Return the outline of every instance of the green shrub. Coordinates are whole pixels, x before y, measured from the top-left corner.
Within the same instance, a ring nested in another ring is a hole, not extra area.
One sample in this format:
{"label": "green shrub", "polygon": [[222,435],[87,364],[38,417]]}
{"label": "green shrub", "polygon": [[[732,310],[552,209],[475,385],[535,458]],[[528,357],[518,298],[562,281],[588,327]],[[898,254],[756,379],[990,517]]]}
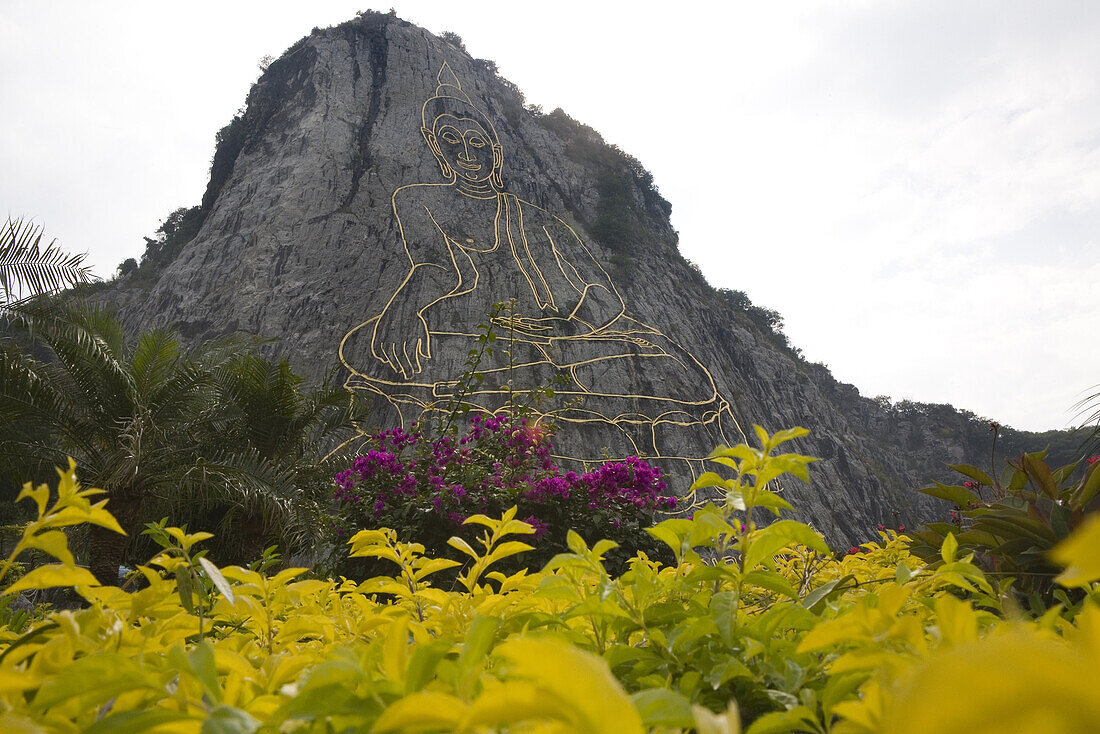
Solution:
{"label": "green shrub", "polygon": [[[532,529],[510,510],[498,518],[473,515],[464,524],[481,532],[478,540],[451,539],[455,559],[425,556],[423,544],[403,541],[392,529],[363,530],[350,539],[351,555],[383,560],[390,570],[361,583],[307,578],[305,569],[267,570],[213,565],[197,547],[211,536],[166,526],[151,528],[163,550],[140,568],[132,589],[101,586],[75,563],[62,529],[89,522],[119,530],[94,491],[79,488],[72,468],[62,473],[55,500],[47,486],[23,488],[38,511],[0,571],[1,585],[20,552],[37,547],[58,561],[31,570],[1,593],[71,584],[87,603],[80,611],[56,611],[24,630],[0,629],[0,728],[17,731],[453,731],[635,733],[646,731],[742,732],[936,733],[1093,731],[1100,711],[1091,676],[1100,659],[1100,522],[1094,513],[1053,554],[1066,569],[1056,582],[1084,593],[1080,604],[1053,608],[1039,621],[1006,620],[997,590],[949,532],[933,565],[909,554],[907,538],[888,531],[861,553],[836,557],[810,527],[784,518],[759,527],[759,512],[781,513],[789,507],[773,486],[784,473],[807,479],[809,458],[775,451],[801,429],[770,435],[758,429],[761,447],[735,446],[710,457],[732,476],[704,475],[697,486],[721,489],[723,499],[688,518],[667,519],[649,531],[676,556],[668,566],[639,555],[624,575],[609,574],[603,561],[614,542],[587,543],[570,532],[567,550],[541,569],[502,574],[496,563],[529,552]],[[457,568],[460,590],[444,591],[432,578]]]}
{"label": "green shrub", "polygon": [[946,537],[953,534],[961,552],[974,554],[976,564],[990,576],[1001,580],[1006,593],[1010,592],[1035,615],[1040,616],[1055,603],[1071,604],[1070,596],[1054,582],[1060,569],[1050,556],[1051,549],[1063,541],[1089,517],[1100,511],[1100,462],[1094,457],[1086,462],[1076,462],[1053,470],[1044,462],[1045,452],[1023,454],[1010,462],[1001,477],[994,479],[981,470],[969,465],[952,466],[966,480],[958,485],[935,484],[919,491],[952,503],[956,508],[950,512],[950,521],[929,523],[915,535],[914,553],[929,561],[935,562]]}

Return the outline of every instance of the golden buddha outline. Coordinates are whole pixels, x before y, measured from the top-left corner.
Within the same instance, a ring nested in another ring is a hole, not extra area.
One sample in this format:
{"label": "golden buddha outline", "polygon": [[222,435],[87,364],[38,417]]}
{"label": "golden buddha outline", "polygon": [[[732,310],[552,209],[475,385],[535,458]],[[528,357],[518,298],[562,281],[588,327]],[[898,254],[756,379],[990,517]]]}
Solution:
{"label": "golden buddha outline", "polygon": [[[404,427],[430,413],[445,410],[464,371],[463,362],[479,335],[468,315],[481,322],[495,303],[511,298],[515,305],[507,320],[496,323],[497,336],[508,339],[507,362],[499,357],[479,367],[481,382],[463,397],[471,409],[494,413],[506,409],[514,392],[539,386],[555,374],[566,373],[572,384],[555,392],[567,399],[580,398],[579,404],[554,415],[563,424],[601,423],[613,428],[607,446],[613,459],[635,454],[647,458],[698,460],[666,449],[668,431],[703,430],[710,446],[726,442],[727,426],[740,441],[744,436],[708,370],[688,351],[655,328],[630,316],[616,286],[574,229],[561,218],[506,191],[503,181],[504,150],[490,117],[473,103],[446,62],[437,75],[438,89],[421,107],[421,133],[444,178],[442,183],[414,183],[397,188],[390,199],[400,241],[410,268],[380,312],[350,330],[340,343],[340,359],[350,372],[346,388],[379,395],[395,408]],[[558,457],[588,462],[602,459],[600,445],[591,455]],[[635,389],[621,385],[623,371],[624,367]]]}

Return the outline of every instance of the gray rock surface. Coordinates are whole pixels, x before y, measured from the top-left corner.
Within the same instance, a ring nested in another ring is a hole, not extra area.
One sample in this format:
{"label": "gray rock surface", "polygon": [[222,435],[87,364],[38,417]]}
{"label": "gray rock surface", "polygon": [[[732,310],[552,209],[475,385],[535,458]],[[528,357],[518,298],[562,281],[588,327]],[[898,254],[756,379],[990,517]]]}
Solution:
{"label": "gray rock surface", "polygon": [[[820,457],[810,487],[789,481],[786,490],[802,515],[838,543],[867,539],[876,525],[912,521],[944,512],[911,488],[922,486],[944,461],[962,461],[984,451],[984,434],[972,418],[950,410],[948,427],[924,412],[906,413],[861,397],[820,366],[808,364],[714,291],[678,251],[668,207],[638,163],[559,111],[548,115],[525,109],[519,91],[465,51],[394,16],[369,13],[334,28],[313,31],[272,64],[250,92],[244,117],[222,133],[199,232],[146,289],[118,279],[105,294],[135,327],[174,326],[193,339],[240,331],[280,338],[277,348],[301,371],[317,377],[335,362],[346,335],[344,359],[358,388],[422,398],[426,391],[446,400],[449,382],[459,375],[488,303],[516,297],[516,315],[551,320],[546,332],[526,333],[513,343],[514,357],[532,368],[508,372],[499,349],[482,367],[499,369],[497,388],[512,373],[518,388],[529,387],[569,364],[589,386],[588,410],[620,424],[563,422],[560,452],[581,459],[597,459],[603,446],[618,454],[632,440],[642,453],[702,457],[721,439],[757,422],[771,430],[802,424],[813,431],[793,448]],[[502,152],[502,182],[487,200],[458,193],[422,133],[424,103],[442,90],[451,101],[463,97],[488,120]],[[373,321],[385,312],[400,314],[405,343],[415,350],[419,315],[430,332],[431,358],[421,357],[421,371],[404,375],[381,360]],[[592,287],[581,300],[552,264],[571,262],[580,281]],[[686,491],[694,465],[666,460],[676,486]],[[543,275],[556,306],[541,305],[530,282],[532,272]],[[666,410],[681,426],[658,426],[656,439],[637,438]],[[500,392],[472,399],[488,409],[500,404]],[[386,400],[377,399],[379,421],[395,419]],[[401,288],[414,263],[424,277]],[[528,242],[530,258],[512,252],[516,240]],[[401,405],[406,422],[413,416],[408,400]],[[485,206],[499,208],[495,225]],[[592,386],[622,385],[619,393]]]}

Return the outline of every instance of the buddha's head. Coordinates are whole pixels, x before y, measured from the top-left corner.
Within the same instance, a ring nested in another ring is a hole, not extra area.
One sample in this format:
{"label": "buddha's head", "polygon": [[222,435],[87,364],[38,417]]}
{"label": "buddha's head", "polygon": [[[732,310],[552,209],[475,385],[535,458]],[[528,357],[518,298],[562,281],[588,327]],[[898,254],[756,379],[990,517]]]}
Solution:
{"label": "buddha's head", "polygon": [[452,182],[459,182],[475,188],[484,187],[498,192],[503,189],[501,174],[503,159],[502,150],[496,131],[486,115],[473,104],[464,92],[448,64],[444,63],[438,75],[439,85],[435,95],[425,102],[422,109],[422,135],[439,163],[443,176]]}

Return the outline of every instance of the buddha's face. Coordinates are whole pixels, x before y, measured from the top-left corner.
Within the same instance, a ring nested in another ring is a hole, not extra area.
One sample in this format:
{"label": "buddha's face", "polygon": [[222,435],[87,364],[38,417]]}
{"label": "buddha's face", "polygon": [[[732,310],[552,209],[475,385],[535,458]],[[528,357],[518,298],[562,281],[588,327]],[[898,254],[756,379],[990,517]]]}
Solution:
{"label": "buddha's face", "polygon": [[488,180],[493,173],[494,167],[493,139],[482,124],[474,118],[460,117],[450,114],[443,114],[436,119],[433,131],[438,150],[444,160],[456,174],[460,178],[470,182],[482,182]]}

